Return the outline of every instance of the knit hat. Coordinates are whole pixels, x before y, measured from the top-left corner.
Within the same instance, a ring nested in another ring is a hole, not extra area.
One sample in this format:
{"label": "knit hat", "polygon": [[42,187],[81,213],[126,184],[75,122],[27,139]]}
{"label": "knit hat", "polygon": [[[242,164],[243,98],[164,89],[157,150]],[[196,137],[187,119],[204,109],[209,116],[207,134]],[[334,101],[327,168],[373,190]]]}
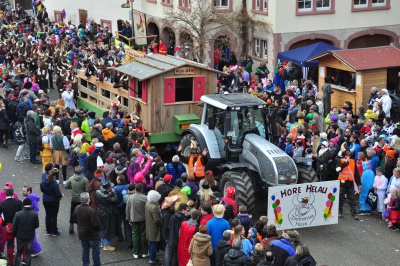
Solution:
{"label": "knit hat", "polygon": [[231,197],[233,197],[235,195],[236,191],[234,187],[230,186],[231,187],[227,187],[225,191],[226,195],[226,196]]}
{"label": "knit hat", "polygon": [[323,145],[326,147],[329,147],[329,145],[327,141],[324,141],[320,144]]}
{"label": "knit hat", "polygon": [[387,150],[386,153],[387,156],[392,159],[394,158],[396,154],[396,150]]}
{"label": "knit hat", "polygon": [[32,203],[31,199],[26,197],[23,201],[23,206],[28,206],[32,204]]}
{"label": "knit hat", "polygon": [[338,120],[338,117],[336,115],[332,115],[330,118],[330,121],[335,122],[339,121]]}
{"label": "knit hat", "polygon": [[202,185],[202,188],[205,189],[209,189],[210,187],[209,183],[208,182],[204,182]]}
{"label": "knit hat", "polygon": [[189,186],[185,186],[181,189],[181,193],[182,192],[187,195],[190,195],[191,193],[191,188]]}
{"label": "knit hat", "polygon": [[172,175],[168,174],[166,174],[166,176],[165,174],[163,178],[165,182],[170,182],[172,178]]}
{"label": "knit hat", "polygon": [[114,162],[113,158],[109,157],[106,158],[106,163],[108,164],[112,164]]}

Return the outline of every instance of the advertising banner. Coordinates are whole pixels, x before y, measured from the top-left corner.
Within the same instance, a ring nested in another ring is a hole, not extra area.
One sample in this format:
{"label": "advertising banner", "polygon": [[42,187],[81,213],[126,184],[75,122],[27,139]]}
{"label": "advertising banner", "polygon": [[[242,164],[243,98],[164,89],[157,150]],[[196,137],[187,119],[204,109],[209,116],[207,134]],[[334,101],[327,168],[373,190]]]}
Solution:
{"label": "advertising banner", "polygon": [[[147,36],[146,23],[146,18],[145,13],[140,12],[136,10],[133,10],[133,20],[134,26],[133,24],[135,38],[136,37],[143,37]],[[135,39],[135,43],[138,45],[146,45],[147,43],[147,38],[137,38],[139,39]]]}
{"label": "advertising banner", "polygon": [[339,189],[340,185],[340,181],[325,181],[327,182],[307,183],[294,185],[269,187],[268,200],[268,214],[269,220],[268,224],[275,224],[278,230],[294,229],[299,228],[334,224],[338,224]]}

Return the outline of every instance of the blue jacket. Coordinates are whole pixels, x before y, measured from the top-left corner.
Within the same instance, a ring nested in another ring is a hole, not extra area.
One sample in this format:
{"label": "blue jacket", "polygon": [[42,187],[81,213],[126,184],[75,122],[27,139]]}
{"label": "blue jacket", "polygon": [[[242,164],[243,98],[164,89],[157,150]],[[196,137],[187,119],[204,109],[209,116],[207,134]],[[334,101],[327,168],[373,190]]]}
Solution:
{"label": "blue jacket", "polygon": [[208,228],[208,233],[211,237],[212,248],[214,252],[216,249],[217,242],[221,239],[224,231],[230,229],[229,223],[224,218],[220,218],[214,217],[206,223],[206,224]]}
{"label": "blue jacket", "polygon": [[370,159],[369,160],[371,164],[371,169],[374,173],[375,175],[376,173],[376,168],[379,167],[379,157],[376,155],[375,155]]}
{"label": "blue jacket", "polygon": [[240,224],[244,227],[245,231],[245,232],[246,237],[248,233],[250,228],[254,226],[253,221],[249,216],[248,214],[243,214],[239,213],[237,216],[237,217],[240,221]]}
{"label": "blue jacket", "polygon": [[52,182],[51,184],[48,180],[44,180],[40,185],[41,192],[43,193],[43,202],[51,202],[58,201],[62,198],[62,194],[61,193],[58,185],[57,182]]}
{"label": "blue jacket", "polygon": [[16,112],[18,117],[23,117],[24,119],[27,115],[27,112],[31,109],[26,101],[25,103],[21,103],[17,105],[17,107]]}
{"label": "blue jacket", "polygon": [[[174,163],[169,163],[167,166],[167,173],[171,175],[172,175],[172,179],[170,183],[174,186],[177,179],[181,178],[182,173],[186,172],[186,170],[183,166],[183,165],[178,162],[172,162]],[[177,171],[174,166],[174,165],[176,165]]]}
{"label": "blue jacket", "polygon": [[116,208],[122,208],[124,203],[123,200],[124,194],[125,196],[128,192],[128,190],[129,184],[122,184],[114,187],[114,190],[116,194],[118,199]]}
{"label": "blue jacket", "polygon": [[361,146],[360,145],[356,143],[352,143],[349,148],[350,148],[350,151],[354,146],[355,144],[355,148],[353,152],[352,153],[353,156],[355,161],[357,161],[358,157],[358,152],[362,151],[361,150]]}

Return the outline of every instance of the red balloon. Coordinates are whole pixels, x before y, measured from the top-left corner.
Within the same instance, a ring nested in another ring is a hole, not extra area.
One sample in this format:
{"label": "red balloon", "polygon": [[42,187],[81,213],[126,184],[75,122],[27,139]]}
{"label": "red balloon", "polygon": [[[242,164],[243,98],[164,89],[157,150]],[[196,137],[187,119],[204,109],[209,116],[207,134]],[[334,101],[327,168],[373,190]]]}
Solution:
{"label": "red balloon", "polygon": [[328,195],[328,199],[331,199],[332,195],[332,193],[329,193]]}
{"label": "red balloon", "polygon": [[278,205],[280,204],[280,200],[278,198],[276,201],[277,206]]}

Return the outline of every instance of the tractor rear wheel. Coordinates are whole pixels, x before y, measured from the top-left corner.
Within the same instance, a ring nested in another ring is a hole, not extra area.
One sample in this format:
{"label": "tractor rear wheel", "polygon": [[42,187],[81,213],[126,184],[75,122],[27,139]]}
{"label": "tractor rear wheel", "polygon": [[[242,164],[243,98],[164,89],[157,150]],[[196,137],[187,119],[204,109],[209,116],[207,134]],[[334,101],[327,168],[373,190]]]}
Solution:
{"label": "tractor rear wheel", "polygon": [[303,164],[298,163],[300,164],[296,164],[298,172],[298,183],[311,183],[319,181],[316,173],[312,167],[312,166],[307,165]]}
{"label": "tractor rear wheel", "polygon": [[225,197],[225,191],[227,187],[232,186],[236,189],[235,199],[238,205],[239,206],[243,205],[247,207],[248,212],[250,213],[254,210],[255,206],[255,197],[253,185],[252,181],[250,177],[246,172],[242,170],[238,171],[234,171],[230,170],[232,171],[227,171],[222,175],[220,185]]}

